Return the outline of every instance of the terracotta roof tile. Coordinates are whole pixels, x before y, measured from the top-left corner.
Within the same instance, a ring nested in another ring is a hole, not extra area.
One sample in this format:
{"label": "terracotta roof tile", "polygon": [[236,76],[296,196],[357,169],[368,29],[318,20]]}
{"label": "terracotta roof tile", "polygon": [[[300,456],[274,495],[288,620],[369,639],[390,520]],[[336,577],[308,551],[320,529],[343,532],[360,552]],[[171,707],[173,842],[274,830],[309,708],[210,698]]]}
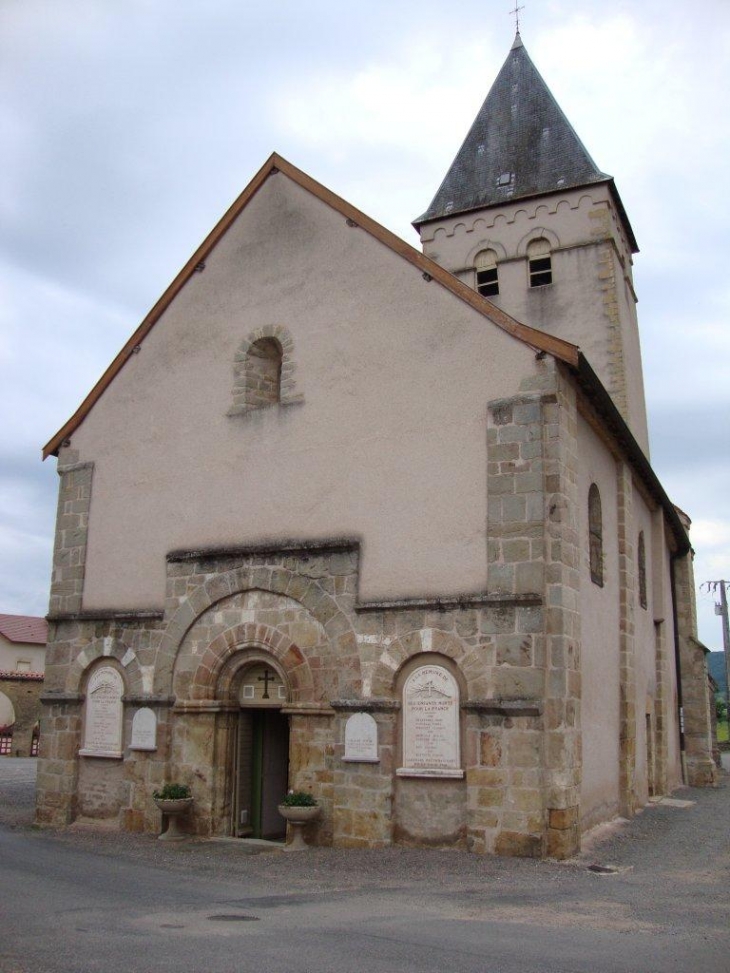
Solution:
{"label": "terracotta roof tile", "polygon": [[42,617],[20,615],[0,614],[0,633],[11,642],[20,643],[33,643],[45,646],[48,636],[48,627],[46,619]]}

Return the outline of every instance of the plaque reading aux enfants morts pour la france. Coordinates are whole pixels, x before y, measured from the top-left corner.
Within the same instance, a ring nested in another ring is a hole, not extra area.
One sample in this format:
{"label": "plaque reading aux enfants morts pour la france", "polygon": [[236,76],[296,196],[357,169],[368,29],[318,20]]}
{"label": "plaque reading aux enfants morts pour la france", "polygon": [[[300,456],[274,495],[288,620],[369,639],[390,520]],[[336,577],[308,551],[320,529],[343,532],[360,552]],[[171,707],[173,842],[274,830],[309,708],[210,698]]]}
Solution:
{"label": "plaque reading aux enfants morts pour la france", "polygon": [[124,684],[121,675],[110,665],[95,670],[89,680],[86,696],[84,744],[79,753],[83,756],[114,758],[118,759],[122,757],[123,698]]}
{"label": "plaque reading aux enfants morts pour la france", "polygon": [[403,691],[403,766],[396,772],[401,776],[464,777],[460,764],[459,719],[459,689],[456,681],[449,671],[440,666],[428,665],[417,669],[407,678]]}

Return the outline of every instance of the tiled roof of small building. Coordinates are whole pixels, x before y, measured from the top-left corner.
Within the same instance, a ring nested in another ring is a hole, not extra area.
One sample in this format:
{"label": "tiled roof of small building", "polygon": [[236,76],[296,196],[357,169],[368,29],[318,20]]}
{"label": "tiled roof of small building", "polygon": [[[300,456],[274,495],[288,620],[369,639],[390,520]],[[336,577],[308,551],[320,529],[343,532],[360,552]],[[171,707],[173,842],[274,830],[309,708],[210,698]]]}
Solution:
{"label": "tiled roof of small building", "polygon": [[0,614],[0,633],[11,642],[20,643],[33,643],[41,645],[46,645],[48,634],[48,627],[46,619],[42,617],[19,615]]}
{"label": "tiled roof of small building", "polygon": [[427,211],[413,223],[417,226],[427,221],[512,200],[610,180],[610,176],[599,170],[560,108],[529,56],[518,33],[508,56],[455,159]]}

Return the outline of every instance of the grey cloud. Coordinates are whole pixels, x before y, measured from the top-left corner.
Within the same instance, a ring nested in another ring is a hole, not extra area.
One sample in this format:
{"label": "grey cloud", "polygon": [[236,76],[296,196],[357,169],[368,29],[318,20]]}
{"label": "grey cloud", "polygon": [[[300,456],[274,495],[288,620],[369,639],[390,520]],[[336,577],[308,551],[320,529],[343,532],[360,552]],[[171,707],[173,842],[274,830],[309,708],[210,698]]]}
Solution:
{"label": "grey cloud", "polygon": [[[0,525],[7,545],[0,554],[0,605],[7,611],[44,611],[56,486],[51,462],[40,465],[40,447],[68,418],[149,308],[272,150],[277,151],[416,245],[409,222],[426,207],[457,148],[441,138],[443,119],[432,116],[412,145],[383,144],[333,130],[317,143],[286,130],[276,109],[311,78],[357,80],[373,63],[393,68],[415,45],[419,65],[430,58],[438,70],[440,50],[465,50],[474,35],[507,49],[512,39],[508,12],[486,19],[480,0],[465,0],[456,25],[453,11],[435,0],[344,5],[327,0],[311,4],[176,0],[129,0],[120,6],[104,0],[27,0],[0,5],[0,151],[4,164],[0,196],[0,329],[0,406],[5,422],[0,484],[6,507]],[[700,324],[728,320],[727,238],[722,207],[713,204],[728,147],[728,122],[720,113],[711,133],[657,131],[653,157],[636,159],[617,131],[610,134],[611,153],[596,160],[611,167],[642,247],[635,266],[655,465],[671,496],[704,520],[721,507],[728,485],[727,407],[730,389],[724,348],[696,338]],[[703,67],[719,43],[683,3],[648,0],[639,6],[620,2],[611,10],[634,19],[653,45],[674,51],[683,82],[704,98]],[[527,12],[523,34],[526,44],[574,17],[574,4],[556,3]],[[500,64],[473,64],[474,91],[454,91],[454,98],[479,104]],[[608,16],[604,3],[586,0],[579,17],[593,21]],[[730,23],[726,5],[715,5],[716,36]],[[639,112],[644,64],[636,63],[638,100],[630,109]],[[730,83],[730,69],[715,57],[712,64]],[[596,103],[589,117],[601,118],[604,106]],[[580,118],[572,118],[580,135],[586,135]]]}

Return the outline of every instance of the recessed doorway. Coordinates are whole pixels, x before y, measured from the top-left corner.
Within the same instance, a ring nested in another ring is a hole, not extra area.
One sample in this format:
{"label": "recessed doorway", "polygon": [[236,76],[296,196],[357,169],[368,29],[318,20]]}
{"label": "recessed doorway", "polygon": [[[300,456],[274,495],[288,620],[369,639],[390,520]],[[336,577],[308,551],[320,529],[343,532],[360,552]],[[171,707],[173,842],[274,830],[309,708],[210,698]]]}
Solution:
{"label": "recessed doorway", "polygon": [[270,839],[284,839],[286,831],[286,823],[279,814],[277,808],[286,792],[288,785],[289,739],[289,719],[280,712],[286,701],[286,690],[280,675],[271,667],[261,662],[247,668],[241,678],[239,697],[241,703],[235,742],[231,833],[235,836]]}

